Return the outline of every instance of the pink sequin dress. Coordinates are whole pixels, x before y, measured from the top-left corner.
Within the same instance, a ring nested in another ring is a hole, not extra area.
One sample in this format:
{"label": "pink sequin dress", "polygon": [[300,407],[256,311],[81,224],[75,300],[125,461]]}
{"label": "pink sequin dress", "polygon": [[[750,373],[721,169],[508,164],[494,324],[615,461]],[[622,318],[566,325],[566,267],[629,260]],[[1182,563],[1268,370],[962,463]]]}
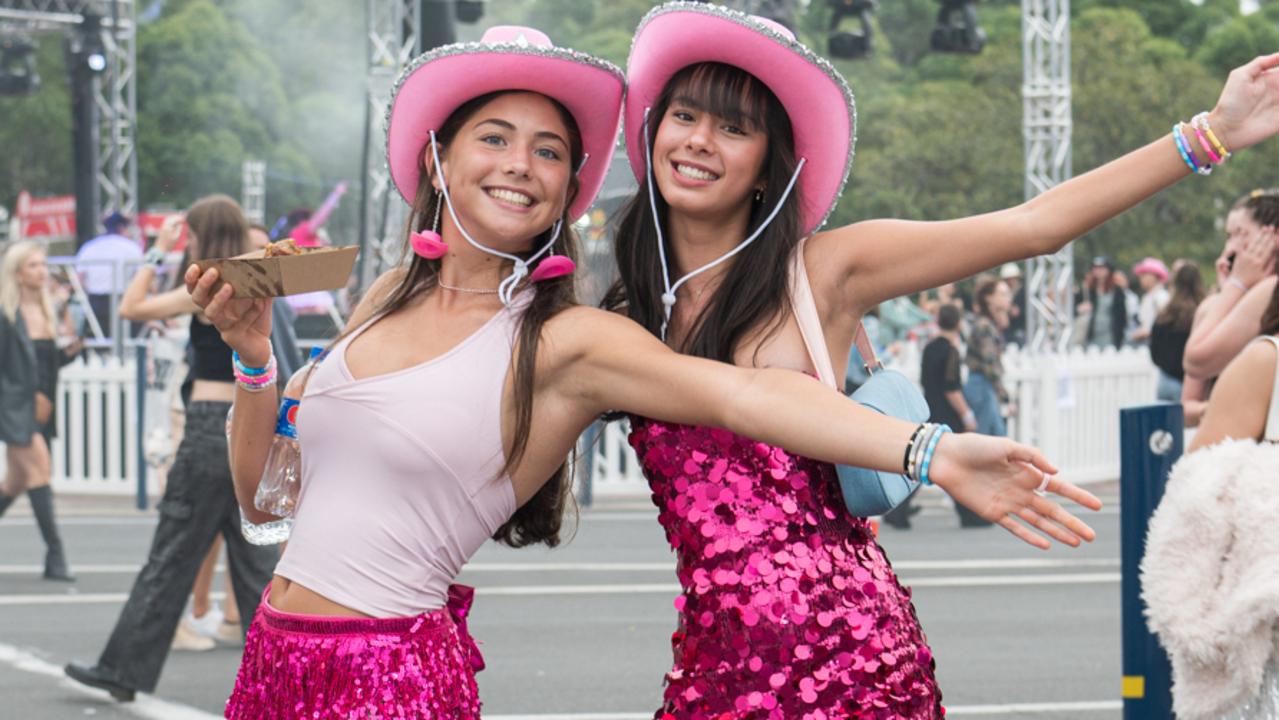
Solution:
{"label": "pink sequin dress", "polygon": [[672,638],[675,667],[667,674],[661,720],[775,719],[779,720],[892,719],[926,720],[945,716],[935,679],[933,658],[914,611],[909,590],[900,584],[865,520],[847,515],[832,466],[720,429],[685,426],[633,418],[630,442],[642,463],[667,538],[678,557],[677,574],[684,592],[675,601],[680,623]]}

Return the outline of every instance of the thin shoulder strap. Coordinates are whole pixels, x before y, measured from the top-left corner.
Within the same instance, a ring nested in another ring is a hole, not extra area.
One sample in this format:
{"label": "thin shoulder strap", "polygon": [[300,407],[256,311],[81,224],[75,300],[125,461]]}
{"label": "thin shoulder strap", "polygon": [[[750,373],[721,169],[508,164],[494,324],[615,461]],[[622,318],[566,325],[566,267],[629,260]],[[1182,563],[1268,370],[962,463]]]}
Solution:
{"label": "thin shoulder strap", "polygon": [[799,242],[793,254],[790,271],[791,304],[806,348],[820,381],[839,390],[841,386],[834,372],[804,261],[806,239]]}
{"label": "thin shoulder strap", "polygon": [[[1279,358],[1276,362],[1276,375],[1268,410],[1267,420],[1263,435],[1263,439],[1269,442],[1279,442]],[[1261,339],[1268,341],[1279,351],[1279,338],[1264,334]]]}

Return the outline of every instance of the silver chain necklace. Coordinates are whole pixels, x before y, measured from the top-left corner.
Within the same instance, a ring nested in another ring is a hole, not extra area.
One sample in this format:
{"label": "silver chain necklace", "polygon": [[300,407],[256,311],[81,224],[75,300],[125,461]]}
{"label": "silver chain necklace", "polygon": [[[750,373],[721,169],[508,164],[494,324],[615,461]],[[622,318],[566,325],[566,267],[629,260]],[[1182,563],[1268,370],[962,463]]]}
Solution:
{"label": "silver chain necklace", "polygon": [[452,291],[475,294],[498,294],[499,288],[485,289],[467,288],[448,285],[441,280],[437,279],[437,285],[442,288]]}

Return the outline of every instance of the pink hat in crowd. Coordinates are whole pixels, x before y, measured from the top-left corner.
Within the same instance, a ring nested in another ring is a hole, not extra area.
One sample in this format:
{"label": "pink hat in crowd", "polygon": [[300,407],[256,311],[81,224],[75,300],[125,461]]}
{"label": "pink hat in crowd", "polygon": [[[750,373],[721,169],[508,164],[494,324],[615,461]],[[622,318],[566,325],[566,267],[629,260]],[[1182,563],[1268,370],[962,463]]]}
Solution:
{"label": "pink hat in crowd", "polygon": [[1148,273],[1154,275],[1161,282],[1166,282],[1169,276],[1169,271],[1165,263],[1156,258],[1150,257],[1146,257],[1132,268],[1133,275],[1139,275],[1143,273]]}
{"label": "pink hat in crowd", "polygon": [[792,126],[796,158],[806,161],[798,182],[804,235],[810,234],[825,222],[840,196],[852,166],[856,115],[852,91],[838,71],[825,60],[797,41],[793,33],[774,21],[718,6],[694,2],[670,2],[652,9],[637,28],[627,65],[628,90],[625,103],[626,148],[635,177],[642,182],[647,168],[643,129],[645,112],[654,104],[670,79],[684,67],[705,62],[724,63],[744,70],[762,81],[784,105]]}
{"label": "pink hat in crowd", "polygon": [[498,26],[488,29],[479,42],[447,45],[420,55],[403,71],[394,87],[387,120],[387,158],[392,179],[401,195],[412,204],[420,182],[419,159],[431,136],[459,106],[480,95],[503,90],[532,91],[560,102],[575,119],[582,138],[585,162],[578,172],[579,191],[568,213],[572,220],[582,216],[591,205],[602,187],[619,129],[621,101],[626,81],[620,69],[611,63],[570,49],[555,47],[544,33],[530,27]]}

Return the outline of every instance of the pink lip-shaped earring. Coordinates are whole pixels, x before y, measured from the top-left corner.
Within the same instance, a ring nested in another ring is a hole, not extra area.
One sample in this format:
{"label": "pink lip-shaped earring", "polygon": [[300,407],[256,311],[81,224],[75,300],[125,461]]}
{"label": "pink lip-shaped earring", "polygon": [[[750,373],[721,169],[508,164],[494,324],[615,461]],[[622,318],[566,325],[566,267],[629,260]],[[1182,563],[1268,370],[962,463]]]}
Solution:
{"label": "pink lip-shaped earring", "polygon": [[537,282],[572,274],[576,268],[575,263],[569,258],[565,256],[552,255],[542,260],[530,276],[530,282]]}
{"label": "pink lip-shaped earring", "polygon": [[426,259],[438,259],[444,256],[449,251],[449,245],[443,241],[438,231],[442,201],[441,193],[437,191],[436,198],[436,207],[432,230],[415,231],[410,238],[410,244],[415,254]]}

